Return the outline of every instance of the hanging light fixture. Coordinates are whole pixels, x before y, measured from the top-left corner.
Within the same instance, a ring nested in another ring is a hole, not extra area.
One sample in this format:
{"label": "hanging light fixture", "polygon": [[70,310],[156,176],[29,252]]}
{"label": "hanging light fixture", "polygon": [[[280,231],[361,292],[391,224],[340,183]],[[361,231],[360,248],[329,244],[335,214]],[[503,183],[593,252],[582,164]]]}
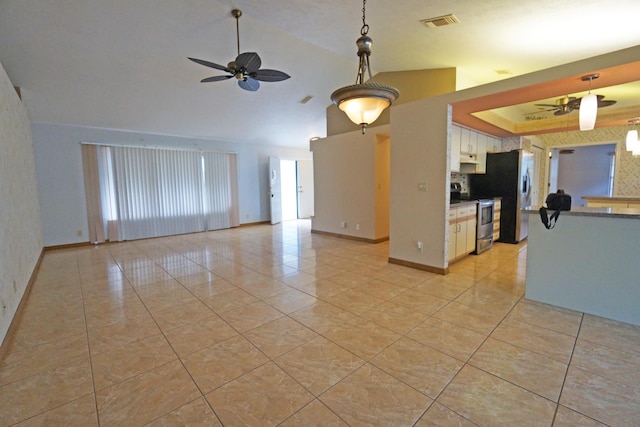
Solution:
{"label": "hanging light fixture", "polygon": [[[379,117],[383,110],[392,104],[399,97],[399,92],[395,87],[374,83],[371,75],[369,58],[371,51],[372,39],[367,36],[369,27],[366,23],[366,0],[363,0],[362,17],[363,24],[360,31],[361,37],[355,42],[358,48],[359,66],[355,84],[337,89],[331,95],[331,99],[341,110],[345,112],[351,121],[360,126],[364,135],[367,127]],[[365,69],[369,77],[369,83],[364,83]]]}
{"label": "hanging light fixture", "polygon": [[582,77],[582,81],[589,81],[589,94],[581,98],[579,110],[579,118],[580,130],[585,131],[594,129],[597,115],[598,103],[598,99],[597,95],[591,93],[591,82],[599,77],[598,73],[587,75]]}
{"label": "hanging light fixture", "polygon": [[[626,139],[626,150],[631,151],[634,156],[640,155],[640,142],[638,136],[638,129],[632,129],[627,132]],[[640,119],[633,119],[628,121],[630,122],[628,123],[636,125],[640,123]]]}

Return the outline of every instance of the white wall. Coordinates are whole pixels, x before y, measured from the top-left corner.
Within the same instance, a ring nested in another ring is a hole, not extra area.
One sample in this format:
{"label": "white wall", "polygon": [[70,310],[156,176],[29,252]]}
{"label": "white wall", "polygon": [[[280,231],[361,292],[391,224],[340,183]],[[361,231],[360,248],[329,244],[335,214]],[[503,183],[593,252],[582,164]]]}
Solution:
{"label": "white wall", "polygon": [[[395,260],[400,260],[427,267],[440,271],[447,267],[446,223],[448,218],[448,193],[450,181],[449,155],[450,145],[447,141],[450,124],[449,108],[446,103],[434,103],[427,99],[394,107],[391,112],[391,161],[390,244],[389,257]],[[426,183],[426,190],[422,192],[418,185]],[[417,246],[418,240],[422,242],[422,251]]]}
{"label": "white wall", "polygon": [[[313,230],[372,240],[386,239],[389,234],[388,226],[383,229],[377,226],[380,221],[387,224],[388,204],[383,207],[377,206],[379,193],[388,192],[386,184],[377,185],[378,174],[381,169],[376,167],[376,161],[388,161],[388,155],[383,158],[379,156],[381,150],[377,149],[377,144],[388,144],[389,125],[368,128],[364,136],[360,130],[331,136],[312,142],[314,182],[314,205],[315,215],[312,221]],[[378,134],[385,135],[382,139],[377,138]],[[342,222],[346,222],[346,227],[341,227]],[[384,179],[388,180],[388,173]]]}
{"label": "white wall", "polygon": [[33,145],[27,112],[15,91],[3,67],[0,64],[0,343],[3,341],[42,251],[42,242],[35,169],[33,157]]}
{"label": "white wall", "polygon": [[253,144],[241,144],[202,139],[194,139],[172,136],[148,134],[116,130],[41,123],[33,123],[32,128],[42,221],[43,242],[45,246],[50,246],[88,242],[88,228],[80,143],[85,142],[171,148],[199,149],[213,151],[238,153],[238,166],[240,217],[240,223],[251,223],[269,220],[268,156],[293,159],[311,159],[311,151],[282,147],[264,146]]}

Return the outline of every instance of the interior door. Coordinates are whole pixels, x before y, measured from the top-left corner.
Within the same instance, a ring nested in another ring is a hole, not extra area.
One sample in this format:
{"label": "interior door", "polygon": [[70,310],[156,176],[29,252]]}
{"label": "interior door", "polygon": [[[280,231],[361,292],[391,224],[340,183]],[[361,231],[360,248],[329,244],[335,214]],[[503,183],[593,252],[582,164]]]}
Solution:
{"label": "interior door", "polygon": [[297,192],[298,214],[298,218],[311,218],[314,214],[314,192],[313,169],[313,160],[297,160]]}
{"label": "interior door", "polygon": [[282,220],[282,209],[281,186],[280,159],[276,157],[269,157],[269,171],[270,193],[270,202],[271,224],[279,224]]}

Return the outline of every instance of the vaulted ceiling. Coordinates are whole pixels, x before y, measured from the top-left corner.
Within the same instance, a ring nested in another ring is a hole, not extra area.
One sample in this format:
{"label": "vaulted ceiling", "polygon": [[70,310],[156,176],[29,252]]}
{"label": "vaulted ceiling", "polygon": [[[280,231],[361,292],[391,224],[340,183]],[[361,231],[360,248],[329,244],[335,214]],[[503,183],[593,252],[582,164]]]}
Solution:
{"label": "vaulted ceiling", "polygon": [[[0,0],[0,60],[13,83],[21,88],[32,121],[109,128],[241,142],[307,147],[310,137],[326,135],[325,113],[331,91],[355,81],[357,62],[355,42],[363,22],[361,1],[327,0]],[[397,0],[367,2],[367,20],[374,43],[371,59],[374,72],[457,67],[459,89],[516,76],[640,44],[640,1],[620,0],[614,3],[600,0],[541,0],[531,1]],[[240,25],[240,51],[255,51],[262,57],[263,67],[286,71],[292,78],[279,83],[264,83],[257,92],[242,91],[233,80],[203,84],[199,81],[218,72],[186,60],[190,56],[224,64],[236,58],[236,23],[230,12],[234,7],[243,10]],[[518,123],[536,103],[553,103],[561,95],[582,96],[588,89],[576,75],[574,81],[552,82],[535,95],[504,97],[485,100],[492,112],[479,114],[505,116],[510,124]],[[640,105],[640,93],[634,85],[612,89],[640,77],[636,68],[628,81],[614,83],[606,72],[592,85],[599,93],[619,102],[606,111]],[[429,29],[420,20],[454,13],[460,23]],[[515,132],[508,125],[493,123],[488,126],[496,132]],[[516,126],[532,126],[536,119]],[[566,129],[569,123],[551,125]],[[310,95],[308,103],[299,102]],[[511,110],[497,109],[509,105]],[[559,118],[569,120],[570,114]]]}

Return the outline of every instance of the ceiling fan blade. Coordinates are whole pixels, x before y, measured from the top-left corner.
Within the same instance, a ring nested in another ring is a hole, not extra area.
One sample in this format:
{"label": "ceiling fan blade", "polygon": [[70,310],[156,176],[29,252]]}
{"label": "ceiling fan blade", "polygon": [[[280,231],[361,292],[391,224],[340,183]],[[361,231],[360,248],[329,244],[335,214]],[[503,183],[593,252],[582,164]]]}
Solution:
{"label": "ceiling fan blade", "polygon": [[[617,103],[617,101],[613,100],[604,100],[605,95],[597,95],[597,104],[598,108],[601,108],[613,105]],[[575,109],[579,109],[580,105],[580,102],[581,98],[579,98],[574,101],[572,101],[572,107]]]}
{"label": "ceiling fan blade", "polygon": [[233,77],[233,75],[222,75],[220,76],[215,76],[207,78],[201,80],[201,83],[204,83],[217,81],[221,81],[229,79]]}
{"label": "ceiling fan blade", "polygon": [[261,65],[261,60],[257,53],[253,52],[241,53],[236,59],[235,62],[238,69],[244,68],[246,74],[250,74],[254,73],[258,71]]}
{"label": "ceiling fan blade", "polygon": [[551,107],[553,107],[556,108],[561,106],[557,104],[533,104],[536,106]]}
{"label": "ceiling fan blade", "polygon": [[224,71],[231,73],[233,73],[233,70],[229,69],[228,67],[224,66],[204,60],[188,57],[188,59],[201,65]]}
{"label": "ceiling fan blade", "polygon": [[291,77],[289,75],[281,71],[269,69],[262,69],[255,72],[256,73],[251,73],[251,77],[257,80],[268,82],[276,82],[285,80]]}
{"label": "ceiling fan blade", "polygon": [[613,105],[617,103],[617,101],[613,100],[602,100],[598,102],[598,108],[601,108]]}
{"label": "ceiling fan blade", "polygon": [[243,89],[249,91],[256,91],[260,88],[260,84],[258,81],[253,79],[249,77],[247,77],[244,79],[238,80],[238,85]]}

